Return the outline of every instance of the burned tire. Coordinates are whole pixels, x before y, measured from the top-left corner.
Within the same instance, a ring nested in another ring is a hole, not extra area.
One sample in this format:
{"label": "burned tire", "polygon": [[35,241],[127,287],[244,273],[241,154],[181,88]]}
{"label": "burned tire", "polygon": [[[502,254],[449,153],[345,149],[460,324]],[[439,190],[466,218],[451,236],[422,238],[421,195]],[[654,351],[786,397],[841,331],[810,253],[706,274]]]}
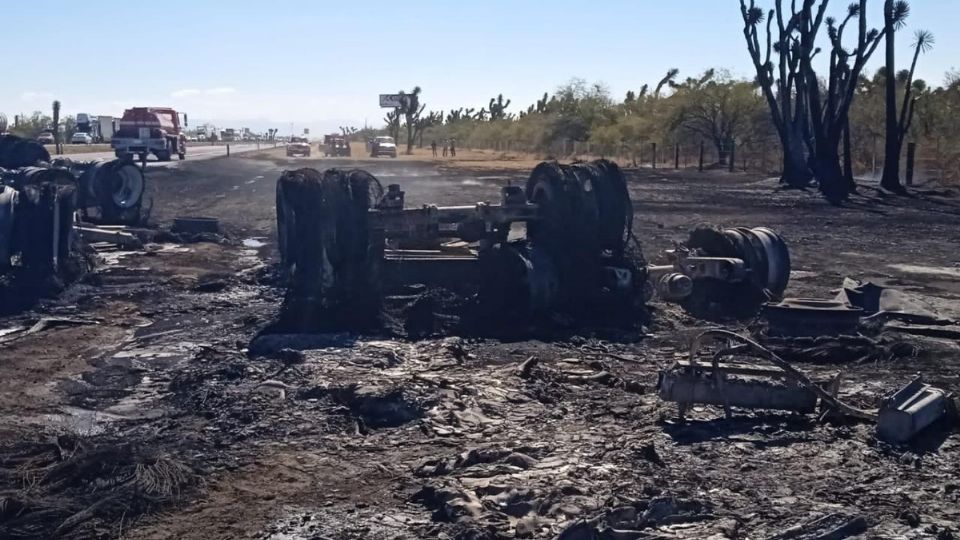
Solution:
{"label": "burned tire", "polygon": [[633,210],[623,175],[618,166],[608,160],[599,160],[592,163],[578,163],[571,166],[581,184],[583,203],[583,216],[582,227],[587,227],[586,234],[595,239],[596,247],[602,254],[618,259],[623,256],[632,225]]}
{"label": "burned tire", "polygon": [[742,260],[748,274],[748,280],[733,283],[714,279],[695,280],[693,293],[681,303],[683,307],[698,317],[710,319],[723,319],[728,317],[745,318],[755,315],[760,306],[772,298],[781,297],[789,281],[790,269],[789,251],[781,236],[767,228],[731,228],[725,229],[702,223],[691,231],[686,247],[697,250],[702,256],[711,257],[736,258]]}
{"label": "burned tire", "polygon": [[10,159],[8,156],[10,151],[13,147],[20,140],[19,137],[11,135],[0,135],[0,168],[12,168],[8,163]]}
{"label": "burned tire", "polygon": [[531,241],[546,247],[552,252],[561,253],[569,247],[574,247],[569,243],[578,235],[582,225],[582,211],[584,204],[581,185],[575,176],[571,174],[568,166],[561,165],[556,162],[543,162],[534,169],[527,182],[525,192],[528,201],[539,206],[540,219],[528,225],[528,236]]}
{"label": "burned tire", "polygon": [[11,187],[0,185],[0,273],[4,272],[10,265],[14,245],[13,234],[14,230],[15,214],[19,193]]}
{"label": "burned tire", "polygon": [[146,191],[146,179],[139,167],[131,162],[123,160],[116,160],[96,165],[92,168],[93,176],[88,180],[93,182],[91,191],[95,196],[101,215],[101,221],[110,224],[133,225],[140,223],[143,197]]}
{"label": "burned tire", "polygon": [[281,266],[285,272],[289,272],[296,262],[293,247],[297,245],[297,241],[295,231],[295,217],[292,211],[291,205],[286,201],[284,188],[285,184],[280,178],[277,183],[276,190],[276,209],[278,248],[281,258]]}
{"label": "burned tire", "polygon": [[34,166],[41,162],[49,162],[51,158],[49,152],[38,142],[7,134],[0,136],[0,168],[11,169]]}
{"label": "burned tire", "polygon": [[291,268],[290,285],[281,324],[299,331],[311,331],[370,327],[376,320],[380,301],[376,275],[382,254],[377,243],[371,241],[368,212],[382,197],[382,186],[372,175],[363,171],[331,169],[321,173],[312,168],[285,172],[278,181],[278,235],[287,268]]}
{"label": "burned tire", "polygon": [[[57,182],[55,173],[50,175],[51,181],[40,180],[39,175],[31,182],[23,186],[20,192],[16,221],[13,230],[13,250],[20,253],[22,266],[42,272],[49,272],[53,263],[54,254],[61,264],[69,259],[73,226],[72,219],[76,206],[76,187],[69,172],[61,169],[39,169],[42,170],[63,172],[72,179],[70,183]],[[57,240],[53,242],[55,235]]]}

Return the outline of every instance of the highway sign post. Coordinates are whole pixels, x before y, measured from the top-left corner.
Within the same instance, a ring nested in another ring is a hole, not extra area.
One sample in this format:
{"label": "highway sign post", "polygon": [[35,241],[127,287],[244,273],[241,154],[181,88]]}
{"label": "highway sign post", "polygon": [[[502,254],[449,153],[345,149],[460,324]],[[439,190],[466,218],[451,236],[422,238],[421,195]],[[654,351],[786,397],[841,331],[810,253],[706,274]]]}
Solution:
{"label": "highway sign post", "polygon": [[404,106],[404,102],[409,99],[408,96],[400,94],[379,94],[380,108],[400,108]]}

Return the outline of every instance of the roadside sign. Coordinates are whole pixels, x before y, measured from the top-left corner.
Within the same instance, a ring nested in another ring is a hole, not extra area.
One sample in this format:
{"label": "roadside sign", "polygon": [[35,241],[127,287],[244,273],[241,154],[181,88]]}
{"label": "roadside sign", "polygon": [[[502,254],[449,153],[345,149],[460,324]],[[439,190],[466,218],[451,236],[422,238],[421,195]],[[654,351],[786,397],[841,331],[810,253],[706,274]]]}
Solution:
{"label": "roadside sign", "polygon": [[304,128],[303,130],[303,134],[305,135],[309,135],[310,131],[309,128]]}
{"label": "roadside sign", "polygon": [[403,102],[407,99],[407,96],[399,94],[380,94],[379,99],[380,103],[380,107],[385,108],[399,108],[403,106]]}

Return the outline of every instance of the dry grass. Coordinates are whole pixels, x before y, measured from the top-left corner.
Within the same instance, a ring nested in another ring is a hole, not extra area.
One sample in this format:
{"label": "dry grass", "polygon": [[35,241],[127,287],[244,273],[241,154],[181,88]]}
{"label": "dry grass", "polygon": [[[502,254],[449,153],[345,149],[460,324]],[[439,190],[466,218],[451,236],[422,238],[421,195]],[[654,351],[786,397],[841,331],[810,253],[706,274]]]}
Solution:
{"label": "dry grass", "polygon": [[54,145],[45,145],[46,150],[52,155],[67,155],[91,153],[100,153],[113,151],[109,144],[62,144],[62,154],[56,154],[56,150]]}
{"label": "dry grass", "polygon": [[[414,148],[411,155],[405,155],[405,145],[400,145],[400,153],[395,160],[385,157],[375,159],[388,161],[433,163],[443,168],[481,170],[485,169],[530,171],[541,162],[549,158],[556,158],[566,162],[578,160],[588,161],[602,157],[594,155],[552,156],[520,152],[507,152],[491,150],[458,148],[456,157],[443,157],[440,149],[438,149],[438,157],[434,158],[430,147]],[[360,161],[371,160],[365,149],[365,144],[354,141],[351,145],[352,154],[351,158],[336,158]],[[284,147],[274,149],[268,147],[253,157],[267,158],[286,158]],[[312,159],[322,158],[322,152],[319,148],[318,143],[314,141]]]}

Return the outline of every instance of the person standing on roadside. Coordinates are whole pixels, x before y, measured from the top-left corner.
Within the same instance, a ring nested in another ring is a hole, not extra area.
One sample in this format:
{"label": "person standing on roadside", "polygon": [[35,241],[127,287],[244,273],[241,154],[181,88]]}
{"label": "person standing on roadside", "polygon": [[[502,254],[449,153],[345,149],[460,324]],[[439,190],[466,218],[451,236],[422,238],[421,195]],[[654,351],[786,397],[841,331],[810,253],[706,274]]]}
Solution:
{"label": "person standing on roadside", "polygon": [[451,158],[456,156],[455,143],[455,139],[451,138],[449,146],[450,146],[450,154]]}
{"label": "person standing on roadside", "polygon": [[442,157],[446,158],[448,154],[448,140],[443,140]]}
{"label": "person standing on roadside", "polygon": [[436,140],[432,140],[431,145],[433,159],[437,157],[437,144]]}

